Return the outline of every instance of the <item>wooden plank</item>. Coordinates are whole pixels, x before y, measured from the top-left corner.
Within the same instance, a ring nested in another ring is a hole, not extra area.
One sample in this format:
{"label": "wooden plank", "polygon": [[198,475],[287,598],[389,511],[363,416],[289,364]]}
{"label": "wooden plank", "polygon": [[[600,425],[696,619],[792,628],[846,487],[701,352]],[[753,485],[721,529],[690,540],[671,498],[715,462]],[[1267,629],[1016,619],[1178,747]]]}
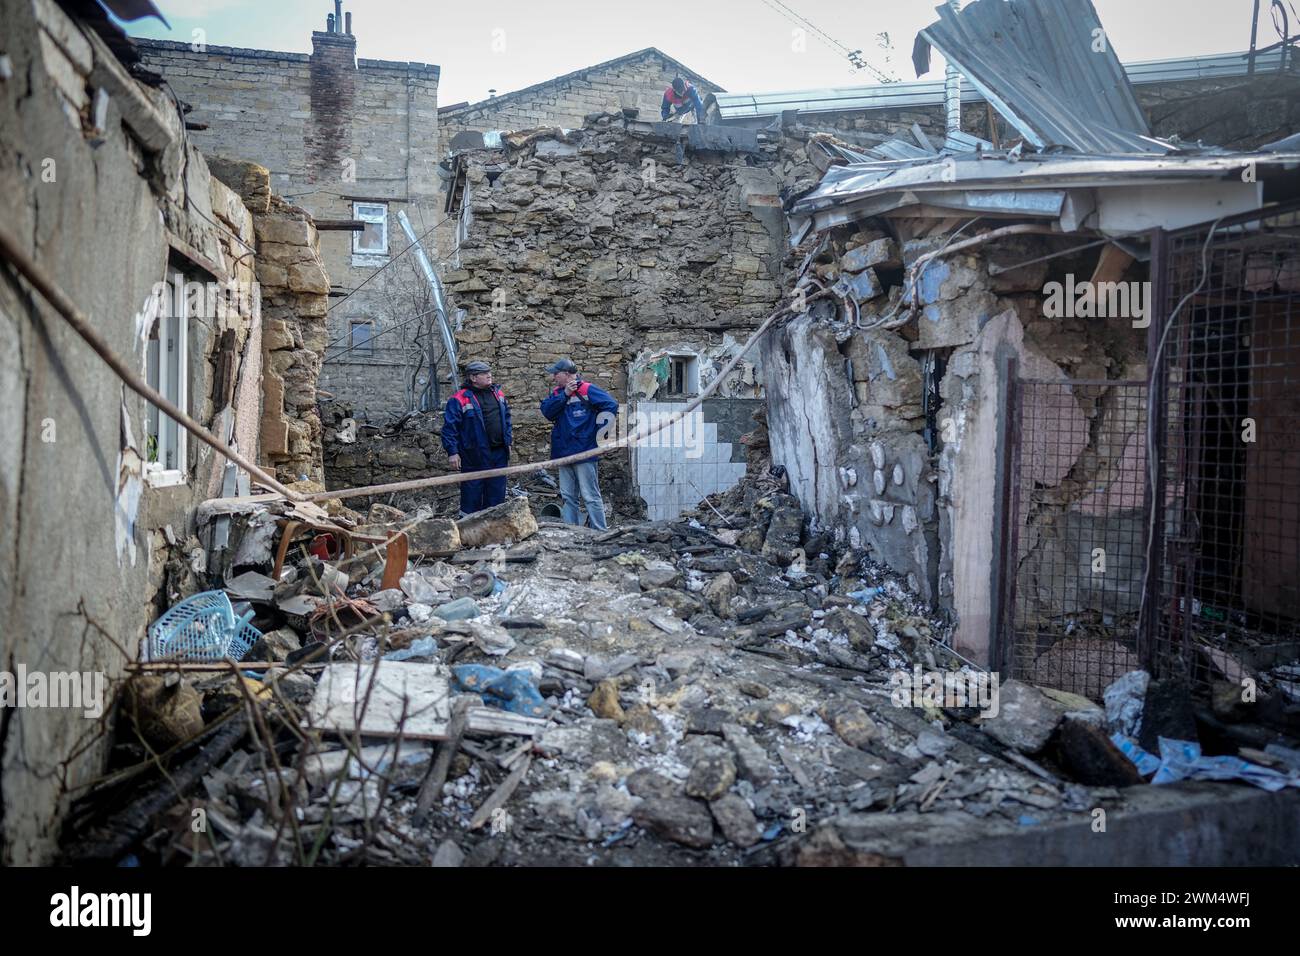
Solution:
{"label": "wooden plank", "polygon": [[1094,284],[1101,282],[1118,282],[1130,264],[1135,258],[1113,243],[1107,243],[1102,249],[1091,279]]}
{"label": "wooden plank", "polygon": [[514,770],[479,808],[470,822],[469,829],[474,830],[479,829],[490,820],[495,810],[503,806],[507,802],[524,778],[530,768],[532,759],[530,755]]}
{"label": "wooden plank", "polygon": [[503,734],[517,734],[525,736],[534,736],[547,726],[550,721],[540,718],[535,718],[487,707],[471,708],[468,720],[468,731],[476,733]]}
{"label": "wooden plank", "polygon": [[458,750],[467,727],[468,707],[464,702],[458,702],[456,706],[448,728],[448,736],[439,746],[435,759],[430,763],[430,771],[422,783],[418,794],[416,810],[412,821],[418,826],[422,825],[433,805],[439,797],[449,772],[452,760]]}

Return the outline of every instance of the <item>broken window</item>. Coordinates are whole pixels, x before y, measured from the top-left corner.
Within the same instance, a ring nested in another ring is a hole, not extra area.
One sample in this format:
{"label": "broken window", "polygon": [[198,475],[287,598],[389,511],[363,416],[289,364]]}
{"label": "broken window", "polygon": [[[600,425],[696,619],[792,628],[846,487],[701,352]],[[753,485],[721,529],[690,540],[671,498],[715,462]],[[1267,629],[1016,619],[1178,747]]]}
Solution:
{"label": "broken window", "polygon": [[369,203],[355,202],[353,212],[354,218],[365,223],[363,231],[353,233],[353,253],[357,255],[388,255],[387,231],[388,217],[388,207],[386,203]]}
{"label": "broken window", "polygon": [[351,350],[368,354],[373,354],[374,323],[370,320],[352,320],[350,326],[350,335],[349,346]]}
{"label": "broken window", "polygon": [[669,357],[669,375],[667,383],[667,393],[673,395],[693,395],[699,392],[698,360],[693,356],[675,355]]}
{"label": "broken window", "polygon": [[[167,292],[161,296],[157,317],[150,333],[147,358],[147,378],[150,385],[181,409],[187,409],[190,368],[188,344],[188,319],[194,305],[184,288],[184,277],[173,269],[168,276]],[[186,446],[187,433],[180,425],[154,405],[149,403],[147,413],[145,474],[152,485],[179,484],[185,482],[187,467]]]}

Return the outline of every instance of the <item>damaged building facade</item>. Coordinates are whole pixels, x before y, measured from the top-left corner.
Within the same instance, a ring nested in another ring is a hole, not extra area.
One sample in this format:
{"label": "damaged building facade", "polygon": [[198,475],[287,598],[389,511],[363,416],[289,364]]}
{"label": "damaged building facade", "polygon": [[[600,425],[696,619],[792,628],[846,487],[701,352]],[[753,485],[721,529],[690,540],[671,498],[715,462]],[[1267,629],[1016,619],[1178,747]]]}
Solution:
{"label": "damaged building facade", "polygon": [[[1118,676],[1151,661],[1192,681],[1234,677],[1237,657],[1268,644],[1284,657],[1296,620],[1261,593],[1280,582],[1259,560],[1264,553],[1290,567],[1298,547],[1290,525],[1269,525],[1262,516],[1290,510],[1272,489],[1275,508],[1250,507],[1251,489],[1288,484],[1300,465],[1288,449],[1296,411],[1274,399],[1293,361],[1282,342],[1293,302],[1295,247],[1286,237],[1297,157],[1288,141],[1243,153],[1181,147],[1154,138],[1117,58],[1080,57],[1052,63],[1024,24],[1038,22],[1067,49],[1088,49],[1078,32],[1096,19],[1087,3],[1003,5],[980,1],[960,14],[983,46],[977,55],[948,10],[921,37],[956,62],[977,89],[1002,103],[1021,140],[1009,153],[949,135],[947,147],[910,159],[916,140],[864,151],[832,138],[815,139],[810,159],[827,170],[819,186],[788,203],[792,235],[807,253],[796,288],[836,293],[763,343],[773,460],[790,470],[791,488],[817,524],[879,556],[928,602],[950,614],[956,650],[987,667],[1094,697]],[[1076,74],[1107,94],[1085,104],[1072,95]],[[1267,421],[1273,444],[1266,452],[1240,429]],[[1035,72],[988,67],[990,46],[1004,63],[1033,63]],[[1053,103],[1074,102],[1073,120],[1060,120]],[[811,376],[828,385],[812,393],[800,385]]]}
{"label": "damaged building facade", "polygon": [[[314,392],[323,341],[325,277],[309,215],[272,194],[267,178],[223,164],[212,167],[185,136],[180,115],[166,91],[137,82],[116,27],[75,20],[49,0],[6,0],[0,7],[7,30],[0,87],[0,217],[7,237],[85,313],[105,345],[150,385],[230,445],[300,488],[323,488]],[[0,370],[8,431],[0,491],[0,583],[5,599],[0,671],[47,680],[51,696],[60,677],[95,676],[78,700],[0,707],[0,857],[6,865],[49,861],[65,811],[102,771],[119,688],[146,624],[186,593],[208,569],[194,509],[204,499],[251,490],[243,475],[130,389],[17,273],[5,268],[0,285],[0,315],[11,343]],[[29,689],[6,684],[6,698]]]}
{"label": "damaged building facade", "polygon": [[[609,429],[611,439],[654,425],[701,393],[777,303],[785,227],[777,198],[783,182],[779,140],[749,132],[642,122],[607,113],[580,130],[506,135],[502,147],[456,153],[453,189],[462,233],[445,280],[465,316],[457,336],[462,354],[483,358],[514,403],[515,459],[528,462],[548,459],[550,426],[536,406],[551,388],[543,368],[558,357],[570,356],[587,378],[613,394],[623,407],[623,418]],[[746,468],[742,436],[753,428],[753,413],[761,403],[762,372],[747,360],[694,415],[625,457],[607,456],[606,491],[621,512],[669,518],[740,479]]]}
{"label": "damaged building facade", "polygon": [[[413,257],[409,256],[367,281],[409,245],[402,217],[416,234],[431,234],[441,216],[437,98],[439,67],[430,64],[358,58],[350,12],[344,21],[311,32],[312,53],[304,54],[143,39],[135,40],[144,66],[163,75],[187,109],[191,140],[210,157],[228,157],[261,165],[275,192],[308,211],[320,230],[319,245],[329,283],[309,271],[291,276],[295,292],[330,295],[324,333],[325,356],[320,376],[321,388],[353,404],[360,415],[378,420],[413,409],[430,388],[426,358],[432,294]],[[439,374],[446,381],[452,377],[444,362]],[[320,425],[315,423],[311,437],[319,442]]]}

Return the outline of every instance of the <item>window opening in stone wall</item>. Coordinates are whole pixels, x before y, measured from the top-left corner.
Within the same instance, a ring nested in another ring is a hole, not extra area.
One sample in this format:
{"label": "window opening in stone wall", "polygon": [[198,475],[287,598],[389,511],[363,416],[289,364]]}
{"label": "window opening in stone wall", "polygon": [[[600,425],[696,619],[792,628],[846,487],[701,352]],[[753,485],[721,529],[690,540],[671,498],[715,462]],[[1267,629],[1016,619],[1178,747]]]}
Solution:
{"label": "window opening in stone wall", "polygon": [[667,384],[667,394],[678,396],[686,396],[698,394],[699,386],[698,359],[693,356],[669,356],[669,376]]}
{"label": "window opening in stone wall", "polygon": [[361,231],[353,233],[353,253],[357,255],[375,256],[388,254],[388,205],[380,203],[358,203],[353,204],[353,217],[366,224]]}
{"label": "window opening in stone wall", "polygon": [[350,325],[349,348],[361,354],[373,354],[374,323],[370,320],[352,320]]}
{"label": "window opening in stone wall", "polygon": [[[192,308],[182,274],[172,269],[168,275],[167,289],[159,300],[158,314],[151,330],[148,344],[146,372],[148,384],[181,409],[187,409],[190,372],[188,343],[188,319]],[[176,422],[151,403],[147,405],[145,472],[153,485],[184,483],[186,470],[187,432]]]}

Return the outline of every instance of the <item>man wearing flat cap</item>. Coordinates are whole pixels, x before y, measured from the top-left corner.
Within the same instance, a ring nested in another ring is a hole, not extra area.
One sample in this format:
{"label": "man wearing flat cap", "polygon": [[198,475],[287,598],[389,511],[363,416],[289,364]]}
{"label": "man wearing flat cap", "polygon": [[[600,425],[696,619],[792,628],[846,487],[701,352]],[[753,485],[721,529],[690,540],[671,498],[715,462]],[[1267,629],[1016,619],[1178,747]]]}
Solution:
{"label": "man wearing flat cap", "polygon": [[[596,448],[598,431],[602,423],[611,420],[618,410],[618,402],[605,391],[581,378],[573,362],[564,357],[547,367],[546,372],[552,376],[553,388],[549,396],[541,401],[540,409],[544,417],[553,423],[550,458],[557,459]],[[558,466],[560,491],[563,499],[562,516],[566,524],[582,524],[578,501],[585,507],[589,525],[598,530],[607,530],[606,517],[598,484],[597,461],[592,458],[574,464]]]}
{"label": "man wearing flat cap", "polygon": [[[441,439],[450,467],[465,473],[506,467],[509,462],[509,448],[512,442],[512,428],[510,410],[501,389],[493,384],[490,366],[484,361],[472,361],[466,367],[466,379],[463,385],[447,402]],[[463,516],[504,502],[507,479],[503,476],[468,480],[460,483],[460,509]]]}

